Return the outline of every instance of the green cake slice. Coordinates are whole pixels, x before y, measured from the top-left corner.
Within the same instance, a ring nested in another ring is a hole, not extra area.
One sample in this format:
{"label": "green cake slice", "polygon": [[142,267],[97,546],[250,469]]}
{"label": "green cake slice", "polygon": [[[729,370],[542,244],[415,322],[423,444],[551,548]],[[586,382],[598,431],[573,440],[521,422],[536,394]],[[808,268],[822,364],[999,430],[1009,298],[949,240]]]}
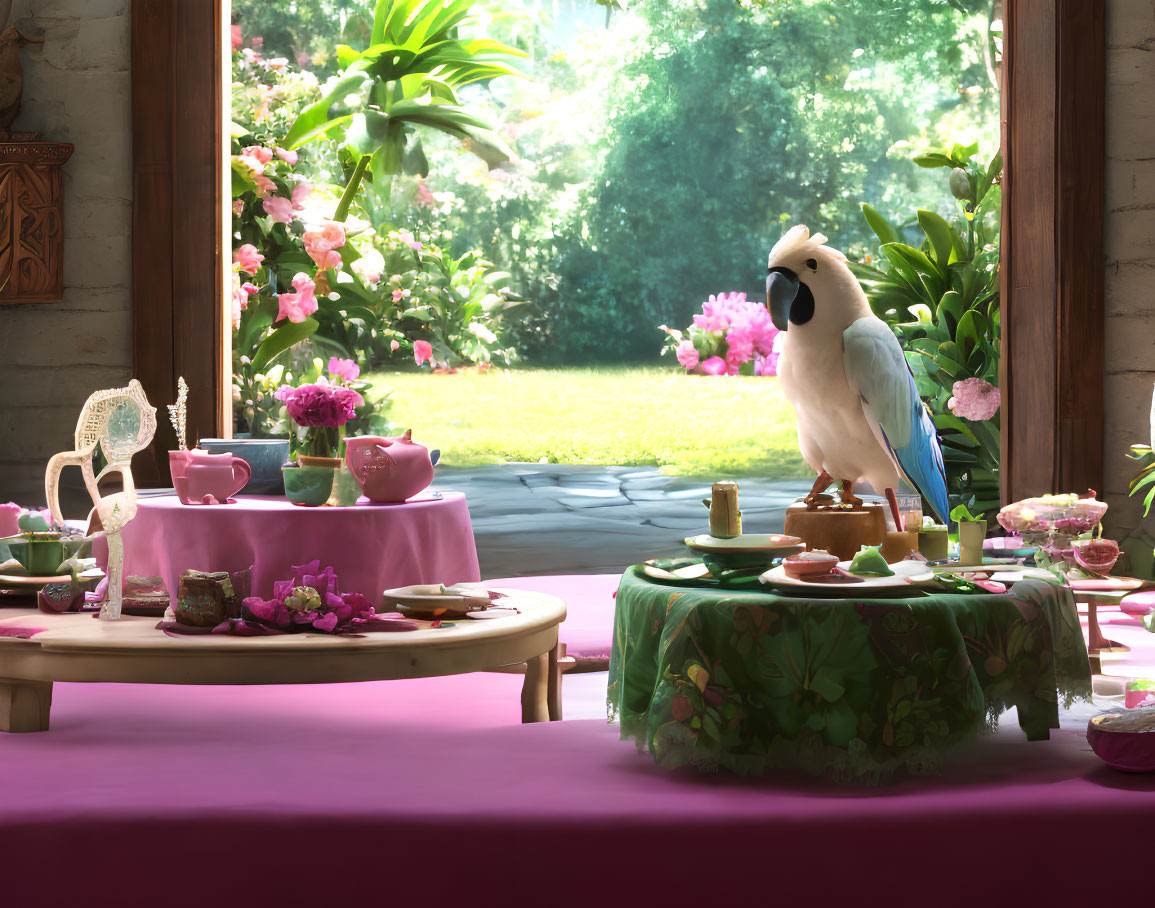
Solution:
{"label": "green cake slice", "polygon": [[849,573],[860,576],[873,576],[878,577],[893,576],[894,572],[890,568],[881,554],[878,546],[863,546],[853,559],[848,569]]}

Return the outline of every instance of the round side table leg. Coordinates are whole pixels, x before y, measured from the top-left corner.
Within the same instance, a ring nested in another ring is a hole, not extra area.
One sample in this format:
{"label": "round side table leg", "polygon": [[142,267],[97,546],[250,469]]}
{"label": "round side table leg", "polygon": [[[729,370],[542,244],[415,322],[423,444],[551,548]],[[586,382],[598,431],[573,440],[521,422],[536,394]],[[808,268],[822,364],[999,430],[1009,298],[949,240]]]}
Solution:
{"label": "round side table leg", "polygon": [[544,722],[550,719],[548,700],[549,676],[549,653],[545,653],[527,660],[526,671],[521,695],[522,723]]}
{"label": "round side table leg", "polygon": [[52,691],[52,682],[12,681],[0,680],[0,732],[21,733],[47,731],[49,727],[49,721]]}
{"label": "round side table leg", "polygon": [[559,663],[560,651],[563,645],[559,643],[548,655],[548,676],[547,693],[548,717],[550,721],[559,721],[563,718],[562,711],[562,699],[561,695],[562,673]]}

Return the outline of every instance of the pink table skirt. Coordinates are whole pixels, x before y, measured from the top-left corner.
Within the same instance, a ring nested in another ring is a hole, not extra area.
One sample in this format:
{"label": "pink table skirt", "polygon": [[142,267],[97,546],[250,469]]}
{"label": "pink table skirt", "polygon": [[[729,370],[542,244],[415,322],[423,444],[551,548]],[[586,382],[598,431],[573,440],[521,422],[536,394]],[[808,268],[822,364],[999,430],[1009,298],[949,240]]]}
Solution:
{"label": "pink table skirt", "polygon": [[353,508],[298,507],[279,497],[240,496],[233,505],[185,506],[174,496],[140,498],[137,516],[123,531],[126,575],[161,576],[172,596],[177,593],[180,574],[187,570],[238,572],[252,568],[252,595],[271,596],[274,582],[291,576],[291,566],[317,559],[336,570],[342,592],[358,591],[377,603],[384,589],[413,584],[469,582],[481,579],[466,498],[460,492],[426,493],[402,504],[372,504],[362,498]]}

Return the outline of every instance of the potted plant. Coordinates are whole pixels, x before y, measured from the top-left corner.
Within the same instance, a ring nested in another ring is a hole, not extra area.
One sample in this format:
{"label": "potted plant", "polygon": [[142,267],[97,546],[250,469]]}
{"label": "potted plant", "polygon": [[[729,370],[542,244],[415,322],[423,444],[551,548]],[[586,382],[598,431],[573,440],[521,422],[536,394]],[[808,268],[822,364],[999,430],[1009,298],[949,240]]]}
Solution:
{"label": "potted plant", "polygon": [[345,424],[356,415],[356,407],[365,404],[362,395],[345,383],[333,382],[322,376],[316,382],[298,387],[282,386],[274,396],[285,403],[289,417],[298,426],[296,463],[282,467],[286,495],[293,503],[311,506],[323,505],[329,500],[341,461],[337,454]]}

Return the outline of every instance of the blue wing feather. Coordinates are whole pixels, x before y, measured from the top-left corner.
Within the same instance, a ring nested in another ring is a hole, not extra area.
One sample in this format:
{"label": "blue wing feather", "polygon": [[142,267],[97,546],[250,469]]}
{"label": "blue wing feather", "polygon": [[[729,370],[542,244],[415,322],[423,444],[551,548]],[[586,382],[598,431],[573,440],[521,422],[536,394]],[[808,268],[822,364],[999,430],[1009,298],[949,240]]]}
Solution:
{"label": "blue wing feather", "polygon": [[883,428],[883,436],[907,480],[919,493],[941,523],[946,524],[949,518],[949,505],[944,462],[936,430],[928,410],[920,399],[913,375],[908,370],[909,393],[911,412],[911,430],[908,445],[897,449],[892,445]]}

